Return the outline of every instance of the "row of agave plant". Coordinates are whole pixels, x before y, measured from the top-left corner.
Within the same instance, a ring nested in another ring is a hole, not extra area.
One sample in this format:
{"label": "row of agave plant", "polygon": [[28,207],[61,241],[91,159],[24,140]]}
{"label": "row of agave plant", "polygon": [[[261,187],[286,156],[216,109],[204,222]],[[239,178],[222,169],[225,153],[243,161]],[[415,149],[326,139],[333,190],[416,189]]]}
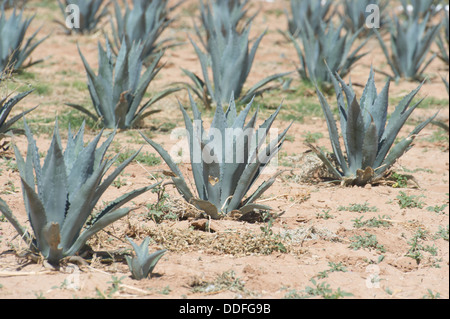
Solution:
{"label": "row of agave plant", "polygon": [[[14,144],[15,156],[21,180],[23,197],[32,233],[19,223],[5,201],[0,199],[0,210],[34,252],[39,253],[53,265],[58,265],[63,258],[84,253],[89,238],[108,225],[129,214],[132,208],[122,207],[133,199],[158,186],[161,182],[134,190],[117,198],[97,213],[93,213],[98,201],[117,177],[138,156],[139,150],[107,175],[118,155],[108,159],[107,152],[118,130],[132,127],[152,112],[148,107],[179,88],[171,88],[158,94],[145,103],[141,102],[148,85],[162,67],[159,63],[164,51],[154,49],[168,44],[155,45],[153,40],[146,51],[144,42],[132,38],[133,21],[138,25],[134,11],[138,9],[143,20],[148,18],[136,0],[133,9],[128,8],[115,33],[123,35],[121,41],[106,41],[105,49],[99,42],[99,69],[97,75],[79,50],[88,78],[88,86],[96,114],[79,105],[69,104],[91,117],[102,120],[105,128],[113,128],[114,132],[101,144],[102,131],[89,143],[84,143],[84,124],[75,135],[70,129],[64,151],[56,121],[52,141],[42,165],[37,144],[24,118],[24,132],[29,143],[25,159]],[[207,4],[202,3],[201,19],[203,28],[195,26],[200,45],[191,40],[202,66],[204,79],[184,69],[192,83],[188,87],[193,120],[183,105],[179,104],[188,135],[192,172],[195,189],[190,188],[179,167],[164,148],[143,134],[143,138],[158,152],[172,172],[171,177],[174,185],[183,198],[213,219],[219,219],[238,209],[243,215],[255,211],[272,209],[258,203],[258,199],[273,185],[279,173],[255,187],[263,171],[282,147],[290,125],[266,145],[266,137],[282,106],[260,125],[256,126],[258,110],[248,120],[254,97],[263,91],[266,84],[287,75],[282,73],[270,76],[243,93],[243,87],[250,70],[259,44],[265,33],[261,34],[250,49],[248,35],[254,15],[247,16],[247,1],[225,1],[215,0]],[[313,78],[328,127],[335,162],[315,146],[309,145],[337,180],[346,185],[362,185],[375,182],[385,176],[396,160],[406,152],[419,132],[433,120],[434,116],[421,123],[405,138],[394,144],[399,132],[408,118],[421,101],[412,103],[421,86],[403,98],[389,117],[389,79],[379,94],[375,86],[375,73],[372,69],[365,88],[359,101],[351,84],[345,83],[340,68],[333,69],[324,63],[326,75],[334,86],[338,105],[341,131],[346,154],[340,144],[340,135],[331,109],[318,84],[318,77]],[[127,260],[134,277],[139,279],[148,276],[165,251],[161,250],[148,255],[149,238],[139,246],[130,240],[137,256]],[[24,117],[25,113],[6,120],[15,105],[32,92],[30,91],[0,100],[0,138],[14,131],[13,124]],[[215,107],[215,113],[208,133],[205,129],[194,95],[206,106]],[[157,16],[168,22],[163,13],[171,11],[163,8]],[[208,78],[208,66],[212,67],[213,81]],[[237,130],[237,135],[226,135],[229,129]],[[238,114],[237,103],[246,105]],[[115,6],[118,18],[120,6]],[[296,34],[290,34],[291,39],[295,41]],[[312,37],[311,27],[305,24]],[[216,131],[223,139],[216,139]]]}

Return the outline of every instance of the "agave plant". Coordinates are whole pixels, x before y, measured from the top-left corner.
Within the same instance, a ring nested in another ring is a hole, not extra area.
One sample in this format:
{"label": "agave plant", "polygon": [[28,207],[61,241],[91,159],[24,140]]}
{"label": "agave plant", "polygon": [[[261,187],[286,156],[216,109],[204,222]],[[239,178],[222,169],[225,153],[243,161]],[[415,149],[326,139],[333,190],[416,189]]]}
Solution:
{"label": "agave plant", "polygon": [[88,86],[91,97],[96,113],[94,114],[82,106],[75,104],[66,104],[81,111],[97,121],[101,120],[106,128],[112,128],[127,129],[137,125],[142,120],[146,117],[160,111],[158,110],[148,110],[152,105],[161,99],[174,92],[179,90],[179,88],[171,88],[158,93],[145,103],[141,105],[143,97],[150,83],[162,68],[165,65],[157,66],[164,52],[160,52],[148,68],[141,74],[143,67],[143,62],[142,57],[143,46],[138,43],[133,42],[131,47],[129,48],[124,39],[117,57],[113,54],[108,39],[106,42],[106,50],[98,43],[99,59],[99,68],[98,75],[96,75],[79,49],[79,52],[85,67],[88,79]]}
{"label": "agave plant", "polygon": [[403,78],[414,80],[420,79],[426,69],[436,56],[434,53],[426,62],[427,55],[439,32],[441,25],[439,24],[428,26],[429,14],[422,21],[410,19],[401,22],[395,14],[390,28],[391,54],[390,56],[387,47],[378,31],[375,28],[374,31],[377,36],[388,63],[394,75],[387,75],[396,79]]}
{"label": "agave plant", "polygon": [[21,8],[26,4],[27,0],[2,0],[4,1],[0,1],[0,6],[2,6],[6,9],[13,8],[13,7],[17,8]]}
{"label": "agave plant", "polygon": [[[339,112],[341,132],[346,152],[346,157],[341,148],[338,130],[330,107],[323,94],[317,88],[317,92],[327,123],[333,152],[337,165],[333,164],[323,152],[310,144],[308,144],[323,162],[335,178],[346,185],[364,185],[368,183],[373,183],[383,178],[393,164],[407,151],[412,147],[412,143],[421,130],[434,119],[436,114],[420,124],[407,136],[394,145],[396,139],[405,122],[423,99],[410,106],[414,98],[420,89],[422,84],[402,99],[388,119],[389,89],[390,79],[379,94],[376,89],[373,70],[372,68],[368,80],[359,102],[357,99],[351,84],[347,85],[337,74],[333,78],[333,83],[335,88]],[[347,104],[343,102],[345,94]]]}
{"label": "agave plant", "polygon": [[372,28],[368,29],[366,25],[367,19],[369,15],[373,14],[370,8],[371,4],[377,6],[378,10],[379,23],[379,27],[382,27],[385,23],[385,16],[386,18],[385,10],[387,6],[388,2],[380,0],[346,0],[342,1],[343,7],[342,13],[339,14],[341,19],[345,21],[345,28],[355,33],[359,30],[363,28],[364,32],[358,33],[362,36],[366,36],[368,32],[372,31]]}
{"label": "agave plant", "polygon": [[[30,90],[23,93],[18,94],[10,99],[7,97],[1,100],[0,101],[0,141],[9,133],[15,133],[22,132],[21,130],[17,130],[12,128],[13,124],[14,124],[25,115],[33,110],[37,107],[32,108],[17,115],[13,117],[7,121],[7,119],[14,106],[31,93],[34,90]],[[0,152],[4,145],[0,144]]]}
{"label": "agave plant", "polygon": [[243,215],[257,209],[271,210],[269,207],[254,203],[274,182],[279,173],[264,183],[250,196],[245,201],[243,197],[247,194],[262,172],[283,145],[285,136],[290,126],[264,147],[264,142],[272,125],[280,110],[281,106],[256,130],[257,111],[246,125],[245,121],[253,103],[251,101],[238,116],[233,96],[226,112],[218,106],[208,134],[204,129],[200,113],[191,95],[189,95],[194,117],[193,122],[181,104],[180,106],[184,119],[189,141],[190,159],[194,180],[198,196],[194,196],[180,170],[171,156],[159,145],[142,134],[144,138],[161,156],[172,171],[174,175],[172,179],[177,189],[184,199],[196,206],[214,219],[219,219],[234,210],[239,210]]}
{"label": "agave plant", "polygon": [[448,65],[449,63],[449,39],[450,35],[449,30],[449,14],[445,12],[443,13],[444,17],[442,22],[443,24],[444,33],[445,39],[442,39],[442,38],[441,34],[438,34],[437,39],[437,44],[439,49],[439,53],[437,55],[440,59]]}
{"label": "agave plant", "polygon": [[322,23],[328,24],[334,14],[333,5],[333,1],[329,0],[322,1],[312,0],[290,0],[290,10],[291,16],[286,10],[286,14],[288,21],[288,29],[291,35],[298,36],[304,27],[304,22],[306,21],[315,33],[320,31]]}
{"label": "agave plant", "polygon": [[111,23],[113,32],[114,46],[119,49],[124,38],[129,48],[133,42],[141,42],[143,48],[141,57],[144,61],[155,56],[159,52],[172,46],[175,44],[168,44],[171,38],[160,40],[159,39],[164,30],[172,23],[173,19],[168,19],[168,13],[174,9],[178,4],[173,7],[168,8],[168,0],[153,0],[149,1],[133,0],[133,8],[131,9],[126,1],[124,1],[125,11],[123,15],[120,7],[117,1],[115,1],[115,25],[112,18]]}
{"label": "agave plant", "polygon": [[[183,69],[183,72],[192,80],[193,84],[188,84],[189,88],[201,99],[207,108],[211,108],[211,99],[214,105],[227,105],[229,98],[232,93],[240,103],[248,103],[254,96],[259,95],[268,89],[267,84],[289,74],[290,73],[274,74],[260,81],[244,93],[243,88],[252,67],[256,52],[265,32],[258,37],[251,48],[249,48],[249,39],[250,25],[248,25],[239,32],[233,26],[230,15],[214,15],[209,6],[205,6],[203,16],[207,18],[208,22],[203,25],[207,31],[208,37],[205,41],[201,40],[203,45],[207,48],[207,53],[204,53],[195,42],[191,40],[202,67],[203,79],[188,70]],[[213,81],[210,80],[209,69],[210,65],[212,70]],[[223,30],[225,22],[228,32],[223,33]],[[224,21],[222,17],[227,17],[231,19]]]}
{"label": "agave plant", "polygon": [[84,34],[91,33],[97,30],[100,23],[102,19],[108,15],[108,6],[111,1],[105,2],[105,0],[58,0],[59,7],[63,14],[66,20],[71,18],[70,14],[74,14],[74,11],[68,10],[69,6],[73,6],[77,8],[77,13],[79,13],[79,17],[75,18],[77,23],[72,22],[74,26],[69,28],[66,23],[59,22],[69,33],[73,32],[80,33]]}
{"label": "agave plant", "polygon": [[14,8],[9,18],[8,19],[3,8],[1,8],[0,21],[0,73],[8,68],[12,70],[17,70],[26,68],[42,61],[41,60],[25,64],[26,59],[30,57],[31,54],[39,44],[41,44],[48,36],[45,37],[38,41],[34,41],[40,29],[35,32],[25,40],[26,33],[34,17],[28,18],[23,18],[23,10],[18,11]]}
{"label": "agave plant", "polygon": [[135,252],[135,257],[125,256],[125,257],[133,278],[139,280],[146,278],[152,274],[153,270],[160,259],[164,255],[167,250],[165,249],[157,251],[149,255],[149,247],[150,238],[146,237],[140,245],[138,245],[129,238],[126,239],[130,242]]}
{"label": "agave plant", "polygon": [[299,40],[288,34],[297,52],[300,63],[298,70],[299,75],[303,79],[318,83],[331,82],[331,78],[327,68],[330,68],[333,72],[337,72],[343,77],[348,74],[355,63],[368,53],[358,54],[370,38],[368,37],[352,51],[352,47],[362,29],[353,34],[351,31],[344,31],[344,21],[337,28],[333,24],[331,20],[327,26],[322,25],[317,35],[305,19],[304,28],[300,31]]}
{"label": "agave plant", "polygon": [[428,15],[434,16],[438,14],[439,11],[438,8],[443,2],[442,0],[401,0],[401,4],[404,12],[406,16],[411,18],[414,20],[420,19],[425,17]]}
{"label": "agave plant", "polygon": [[[50,264],[57,266],[62,258],[74,255],[82,251],[87,240],[93,235],[105,227],[129,213],[133,208],[121,208],[124,204],[151,189],[160,183],[134,190],[112,201],[94,216],[90,216],[100,198],[115,179],[137,155],[139,151],[119,165],[110,175],[104,178],[108,170],[116,160],[118,155],[111,159],[105,158],[105,154],[115,135],[111,135],[99,146],[102,131],[92,141],[85,146],[83,139],[84,133],[84,123],[75,137],[69,127],[67,146],[63,149],[56,121],[55,129],[51,144],[42,166],[40,162],[39,151],[29,128],[25,121],[25,130],[28,140],[28,148],[25,160],[15,146],[16,159],[21,179],[25,206],[34,236],[28,233],[17,221],[10,210],[2,203],[0,209],[5,216],[28,243],[34,251],[39,251]],[[82,229],[90,217],[89,226]]]}
{"label": "agave plant", "polygon": [[202,28],[206,33],[206,37],[202,37],[200,28],[194,22],[194,26],[199,39],[207,51],[207,40],[212,36],[210,33],[212,29],[216,32],[221,31],[225,38],[230,28],[235,32],[242,33],[242,31],[246,29],[257,15],[258,11],[251,16],[248,15],[248,0],[209,0],[206,4],[202,1],[200,1],[201,9],[201,14],[200,16],[203,28]]}

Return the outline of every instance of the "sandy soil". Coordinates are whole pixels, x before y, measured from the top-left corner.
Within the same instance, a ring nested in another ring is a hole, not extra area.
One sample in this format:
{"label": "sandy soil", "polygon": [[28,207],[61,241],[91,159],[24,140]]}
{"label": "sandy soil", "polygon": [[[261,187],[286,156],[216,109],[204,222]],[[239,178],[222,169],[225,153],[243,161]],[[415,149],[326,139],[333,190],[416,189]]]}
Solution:
{"label": "sandy soil", "polygon": [[[147,205],[156,202],[156,194],[149,192],[132,201],[138,208],[91,239],[89,243],[96,254],[88,265],[65,264],[58,270],[47,269],[42,263],[31,262],[23,253],[24,244],[7,221],[0,221],[0,298],[169,298],[270,298],[338,296],[348,298],[396,298],[449,297],[449,254],[448,235],[449,213],[449,175],[448,132],[444,133],[435,126],[428,126],[418,137],[414,147],[392,168],[396,173],[413,175],[415,181],[402,188],[385,185],[347,188],[316,181],[306,181],[303,177],[309,154],[303,136],[308,132],[321,134],[315,143],[330,149],[326,124],[323,116],[309,116],[293,124],[279,160],[280,168],[287,170],[261,200],[280,215],[269,229],[267,223],[253,223],[230,219],[210,222],[210,229],[201,229],[204,221],[180,216],[188,211],[173,188],[167,186],[167,193],[171,195],[169,210],[180,214],[178,219],[156,223],[149,217]],[[35,75],[34,79],[22,80],[15,84],[46,84],[51,90],[45,94],[34,94],[23,101],[14,112],[39,104],[39,108],[29,115],[30,119],[50,118],[68,111],[64,103],[73,102],[89,105],[89,98],[86,89],[80,90],[70,84],[76,81],[85,83],[85,73],[76,48],[77,43],[94,69],[97,59],[97,41],[103,41],[103,34],[66,36],[51,19],[60,17],[60,12],[36,5],[39,1],[31,1],[27,14],[37,13],[30,32],[41,26],[40,36],[53,33],[33,54],[33,59],[45,58],[44,62],[26,71]],[[287,28],[283,10],[288,1],[265,2],[255,1],[252,8],[262,7],[253,25],[251,34],[255,36],[267,28],[268,32],[261,43],[249,80],[249,86],[268,74],[294,70],[293,62],[297,61],[295,50],[276,30]],[[163,248],[168,250],[157,265],[152,278],[139,281],[133,279],[124,260],[113,254],[131,250],[125,235],[139,242],[146,236],[152,236],[151,251]],[[153,93],[175,81],[187,81],[180,67],[199,73],[201,69],[191,45],[187,43],[167,51],[163,59],[167,64],[149,88]],[[183,126],[176,101],[187,102],[187,97],[185,90],[165,99],[158,104],[164,111],[145,121],[143,131],[168,148],[175,143],[168,132],[155,129],[165,122]],[[7,158],[1,159],[0,194],[23,224],[28,225],[17,170],[11,169]],[[126,169],[121,187],[111,187],[102,199],[106,202],[128,191],[154,182],[153,175],[166,168],[164,164],[150,167],[134,162]],[[428,78],[418,96],[441,101],[449,98],[440,77],[449,73],[442,61],[436,59],[427,70]],[[371,39],[365,49],[369,54],[355,66],[351,75],[353,83],[365,84],[371,64],[389,72],[377,40]],[[176,11],[180,16],[164,34],[184,40],[192,33],[192,15],[197,16],[195,1],[188,1]],[[117,133],[117,149],[137,149],[144,145],[143,152],[155,153],[150,146],[143,144],[136,131]],[[413,120],[422,120],[439,110],[439,119],[448,124],[448,104],[431,103],[427,109],[419,109],[413,115]],[[397,98],[411,91],[419,84],[402,80],[391,85],[390,97]],[[269,111],[287,97],[287,92],[277,91],[278,96],[271,94],[257,102],[266,106]],[[422,202],[422,208],[400,208],[398,198],[402,191]],[[377,246],[354,248],[357,237],[377,240]],[[51,135],[42,133],[36,137],[40,151],[48,148]],[[421,259],[408,256],[413,238],[417,238],[417,251]],[[24,154],[27,141],[22,135],[13,138]],[[377,73],[376,81],[379,91],[384,84],[385,77]],[[402,130],[402,137],[414,128],[412,120]],[[291,98],[286,99],[286,113],[297,102]],[[302,85],[294,72],[292,88],[297,89]],[[289,124],[280,117],[275,125],[281,129]],[[99,131],[93,129],[85,134],[92,138]],[[54,122],[44,123],[51,131]],[[442,141],[434,138],[437,133],[444,137]],[[376,226],[361,221],[378,221]],[[328,96],[330,103],[334,103],[334,96]],[[189,175],[188,165],[182,168]],[[101,252],[112,256],[106,259]]]}

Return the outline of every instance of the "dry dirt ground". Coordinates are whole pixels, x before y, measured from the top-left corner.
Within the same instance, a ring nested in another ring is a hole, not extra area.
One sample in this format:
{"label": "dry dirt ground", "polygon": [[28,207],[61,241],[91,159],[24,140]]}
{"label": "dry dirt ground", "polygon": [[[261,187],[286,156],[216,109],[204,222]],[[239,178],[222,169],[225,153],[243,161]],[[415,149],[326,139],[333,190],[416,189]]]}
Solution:
{"label": "dry dirt ground", "polygon": [[[448,133],[432,125],[423,130],[412,149],[402,157],[392,170],[398,174],[414,177],[405,188],[386,185],[347,188],[318,181],[304,181],[304,172],[315,162],[304,143],[307,137],[329,150],[328,131],[314,92],[293,74],[292,92],[277,90],[255,101],[263,108],[262,120],[284,99],[285,106],[276,122],[276,128],[284,129],[292,117],[296,119],[278,160],[279,168],[287,170],[261,200],[281,215],[271,223],[247,222],[232,219],[213,221],[205,228],[205,220],[197,220],[193,211],[181,201],[171,185],[165,188],[170,197],[160,207],[166,218],[160,222],[150,213],[158,195],[150,192],[134,200],[135,210],[88,241],[95,254],[86,266],[67,264],[56,270],[46,268],[42,263],[30,261],[23,252],[25,247],[8,222],[0,219],[0,298],[165,298],[261,298],[330,297],[379,299],[396,298],[449,297],[449,247],[448,242],[449,208],[449,160]],[[26,15],[36,14],[30,32],[42,27],[38,35],[52,34],[33,54],[33,59],[45,59],[8,85],[9,90],[29,85],[40,88],[16,107],[15,113],[40,104],[28,117],[41,151],[48,149],[56,116],[80,121],[81,115],[64,105],[69,102],[89,105],[85,74],[77,49],[77,44],[95,69],[97,64],[97,42],[104,40],[101,32],[89,35],[66,35],[52,19],[61,19],[61,14],[50,1],[30,1]],[[259,49],[249,80],[251,85],[268,74],[295,70],[296,51],[277,30],[286,30],[286,19],[283,11],[289,1],[251,1],[254,8],[262,7],[252,27],[252,36],[268,29]],[[440,76],[447,76],[448,68],[436,58],[427,71],[428,78],[418,96],[427,98],[427,106],[417,110],[402,131],[402,136],[411,131],[416,123],[439,110],[438,119],[448,124],[448,96]],[[183,126],[176,99],[187,103],[186,90],[160,101],[157,106],[164,111],[145,121],[141,130],[168,148],[178,141],[169,134],[173,128]],[[167,252],[158,263],[151,278],[139,281],[133,279],[121,254],[131,250],[126,235],[139,242],[146,236],[152,237],[151,250],[166,248]],[[166,52],[163,60],[167,63],[150,87],[150,92],[155,92],[175,81],[187,81],[180,67],[199,73],[201,69],[191,45],[187,42]],[[128,191],[153,182],[166,167],[163,163],[151,166],[142,160],[131,164],[116,184],[107,191],[99,206]],[[0,162],[0,193],[22,223],[28,225],[13,153],[9,152]],[[372,38],[364,49],[370,53],[355,66],[351,74],[353,83],[365,84],[371,63],[384,71],[389,70],[377,41]],[[195,1],[188,1],[175,11],[179,16],[162,37],[174,36],[183,41],[193,32],[192,19],[199,15]],[[140,137],[136,130],[118,133],[111,151],[129,151],[143,147],[143,154],[155,153]],[[401,80],[391,85],[391,112],[396,101],[419,84]],[[17,135],[13,140],[22,152],[26,152],[26,139]],[[400,207],[400,197],[416,203],[418,207]],[[302,103],[313,104],[316,111],[302,114]],[[384,85],[386,78],[378,73],[376,79],[378,90]],[[100,131],[90,126],[86,134],[90,139]],[[205,112],[205,121],[210,122],[212,113]],[[334,105],[334,95],[327,99]],[[189,175],[188,164],[182,168]]]}

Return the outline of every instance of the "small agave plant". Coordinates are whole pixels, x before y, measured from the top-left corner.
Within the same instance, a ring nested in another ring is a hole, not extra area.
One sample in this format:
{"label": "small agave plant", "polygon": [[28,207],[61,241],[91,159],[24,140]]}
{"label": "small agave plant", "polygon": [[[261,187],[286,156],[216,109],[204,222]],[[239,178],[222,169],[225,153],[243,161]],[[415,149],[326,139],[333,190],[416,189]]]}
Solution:
{"label": "small agave plant", "polygon": [[342,13],[339,14],[341,19],[345,21],[345,28],[355,33],[362,28],[364,31],[358,34],[361,36],[367,36],[367,33],[372,31],[372,28],[367,28],[366,25],[367,19],[373,12],[370,6],[374,6],[378,9],[379,25],[380,29],[385,25],[386,21],[385,16],[386,16],[385,12],[388,2],[380,0],[345,0],[342,2],[343,6]]}
{"label": "small agave plant", "polygon": [[[195,42],[191,40],[202,67],[203,79],[188,70],[183,69],[183,72],[192,80],[193,84],[188,84],[189,89],[193,91],[203,102],[206,108],[210,109],[212,104],[215,106],[227,104],[232,93],[236,97],[236,101],[243,103],[247,103],[255,96],[260,95],[271,87],[265,86],[269,83],[289,74],[290,73],[284,73],[272,75],[260,81],[244,93],[244,85],[248,77],[252,67],[256,52],[265,32],[258,37],[250,48],[249,42],[250,25],[244,26],[242,30],[237,31],[230,15],[217,14],[212,11],[210,6],[204,5],[202,14],[204,23],[204,27],[208,36],[206,40],[201,40],[207,52],[203,52]],[[211,67],[213,81],[210,80],[209,69]],[[227,32],[222,32],[226,28]]]}
{"label": "small agave plant", "polygon": [[146,237],[140,245],[138,245],[129,238],[127,238],[134,250],[135,256],[131,257],[129,256],[125,256],[128,265],[134,279],[139,280],[147,278],[148,276],[152,274],[153,270],[160,259],[164,255],[167,250],[165,249],[157,251],[149,255],[149,247],[150,238]]}
{"label": "small agave plant", "polygon": [[128,129],[135,126],[143,119],[159,111],[160,110],[148,110],[153,104],[170,94],[179,90],[179,88],[171,88],[158,93],[142,105],[141,103],[148,86],[164,65],[157,66],[164,52],[160,52],[148,68],[141,74],[143,67],[142,52],[143,46],[138,43],[133,43],[129,48],[124,39],[117,57],[113,54],[108,41],[106,41],[106,50],[98,43],[99,61],[99,66],[98,75],[96,75],[79,49],[79,51],[87,73],[88,81],[88,87],[96,114],[94,114],[84,107],[76,104],[66,104],[86,114],[96,121],[102,121],[105,128],[111,128]]}
{"label": "small agave plant", "polygon": [[[94,216],[92,216],[93,211],[100,198],[115,179],[137,155],[139,151],[119,165],[109,176],[105,177],[106,173],[116,160],[118,155],[110,159],[105,158],[105,154],[114,137],[113,133],[98,147],[102,133],[98,134],[91,142],[86,145],[83,140],[84,132],[84,124],[74,137],[69,127],[67,146],[63,149],[56,121],[52,142],[42,165],[41,166],[39,151],[29,128],[25,122],[25,130],[28,140],[28,148],[26,158],[22,157],[19,150],[15,147],[16,160],[21,178],[25,206],[34,236],[29,233],[17,220],[4,201],[0,201],[0,210],[16,229],[21,237],[29,244],[33,252],[40,252],[45,259],[51,264],[57,266],[63,257],[75,255],[82,252],[86,242],[91,236],[117,220],[128,214],[133,208],[122,208],[123,205],[159,184],[148,186],[134,190],[112,201]],[[87,222],[90,218],[89,226],[83,227]]]}
{"label": "small agave plant", "polygon": [[316,34],[320,31],[322,23],[328,24],[334,13],[332,0],[319,1],[315,0],[290,0],[290,9],[291,17],[288,12],[285,13],[288,19],[288,29],[291,35],[298,36],[304,27],[305,20]]}
{"label": "small agave plant", "polygon": [[0,19],[0,72],[10,69],[14,71],[27,68],[37,63],[41,62],[41,60],[25,63],[37,46],[43,42],[48,36],[45,37],[38,41],[35,41],[37,35],[40,29],[37,30],[26,39],[27,31],[35,16],[23,19],[23,10],[17,11],[15,7],[8,19],[3,7],[1,8]]}
{"label": "small agave plant", "polygon": [[253,194],[244,200],[245,196],[263,171],[282,146],[289,127],[282,132],[267,145],[263,145],[269,131],[280,110],[281,106],[256,130],[255,125],[258,113],[257,111],[246,125],[245,121],[253,103],[251,101],[238,116],[233,96],[225,113],[221,106],[216,108],[215,115],[208,133],[204,129],[200,113],[195,102],[190,95],[191,105],[194,117],[193,122],[182,105],[180,105],[188,135],[191,165],[197,193],[196,197],[188,186],[178,166],[168,152],[159,145],[142,134],[145,140],[159,153],[171,170],[174,175],[172,179],[179,193],[188,201],[214,219],[219,219],[234,210],[238,210],[244,215],[257,209],[270,210],[270,207],[261,205],[254,202],[274,183],[278,173],[270,179],[261,184]]}
{"label": "small agave plant", "polygon": [[394,79],[405,78],[413,80],[421,79],[426,69],[437,55],[435,53],[426,61],[427,55],[438,34],[441,27],[441,24],[429,25],[429,14],[421,21],[410,17],[406,20],[402,22],[394,14],[394,19],[390,26],[391,54],[389,54],[388,48],[379,32],[374,28],[374,32],[377,36],[388,63],[394,75],[393,76],[380,71],[382,73]]}
{"label": "small agave plant", "polygon": [[[347,85],[337,74],[333,79],[338,104],[341,132],[346,152],[345,157],[340,144],[338,130],[330,107],[323,94],[317,88],[317,93],[328,125],[329,135],[335,159],[337,166],[320,150],[310,144],[311,149],[315,152],[335,178],[346,185],[356,185],[360,186],[370,183],[374,183],[383,178],[390,168],[404,153],[410,149],[415,138],[425,126],[429,124],[435,117],[435,115],[420,124],[406,137],[394,144],[399,132],[406,121],[422,100],[410,106],[412,101],[420,89],[421,85],[402,99],[388,119],[389,91],[390,79],[379,94],[375,86],[373,69],[372,68],[368,80],[359,102],[357,99],[351,84]],[[347,103],[343,100],[345,95]]]}
{"label": "small agave plant", "polygon": [[333,72],[337,72],[343,77],[349,73],[354,64],[368,53],[358,54],[370,38],[368,37],[363,41],[351,52],[352,48],[362,29],[355,33],[344,30],[344,22],[337,27],[333,25],[331,20],[328,25],[322,24],[319,33],[315,32],[305,19],[304,23],[304,27],[300,32],[298,39],[288,34],[297,52],[300,63],[297,71],[302,79],[318,83],[331,82],[331,78],[327,68],[330,68]]}
{"label": "small agave plant", "polygon": [[436,41],[439,49],[438,57],[444,62],[448,65],[449,63],[449,47],[450,49],[449,43],[450,39],[449,24],[449,14],[448,12],[444,12],[444,17],[442,23],[443,24],[442,28],[444,31],[444,39],[443,39],[441,34],[438,34],[437,39]]}
{"label": "small agave plant", "polygon": [[[21,130],[13,129],[12,126],[20,119],[29,112],[33,111],[36,107],[32,108],[17,115],[8,120],[7,119],[11,112],[14,106],[27,96],[33,91],[31,90],[26,92],[18,94],[10,99],[7,97],[1,100],[0,101],[0,141],[5,138],[8,133],[15,133],[22,132]],[[0,144],[0,152],[4,148],[4,144]]]}
{"label": "small agave plant", "polygon": [[[224,36],[226,36],[230,28],[236,32],[240,33],[249,26],[258,13],[258,11],[251,16],[248,15],[248,8],[249,0],[210,0],[206,4],[202,1],[200,2],[201,8],[201,14],[200,16],[204,31],[206,32],[206,40],[211,37],[210,30],[221,30]],[[195,23],[194,25],[195,29],[199,39],[202,43],[205,49],[207,49],[207,41],[204,41],[199,27]]]}
{"label": "small agave plant", "polygon": [[[98,28],[98,26],[102,19],[108,15],[108,6],[111,1],[105,2],[105,0],[62,0],[58,0],[59,7],[63,14],[66,19],[71,18],[69,15],[74,15],[76,21],[71,21],[74,25],[74,27],[68,28],[66,24],[59,22],[67,31],[68,33],[72,33],[72,32],[84,34],[95,32]],[[71,8],[77,8],[77,14],[79,11],[79,17],[76,17],[75,12]],[[75,22],[79,23],[77,26]]]}
{"label": "small agave plant", "polygon": [[149,1],[133,0],[133,8],[129,7],[128,3],[124,0],[125,12],[122,14],[121,8],[116,0],[115,3],[115,20],[111,19],[111,23],[113,32],[113,41],[115,48],[120,48],[124,38],[129,48],[133,42],[141,42],[143,48],[141,58],[145,61],[152,58],[161,51],[166,49],[174,45],[167,43],[173,39],[170,38],[162,40],[159,39],[164,31],[174,20],[168,18],[168,13],[177,6],[168,8],[168,0],[155,0]]}
{"label": "small agave plant", "polygon": [[432,17],[438,14],[439,10],[437,10],[439,5],[442,5],[444,1],[440,0],[400,0],[405,15],[414,19],[412,20],[420,19],[426,17],[429,13]]}
{"label": "small agave plant", "polygon": [[27,0],[0,0],[0,6],[2,6],[6,9],[13,8],[13,7],[17,8],[21,8],[26,4]]}

